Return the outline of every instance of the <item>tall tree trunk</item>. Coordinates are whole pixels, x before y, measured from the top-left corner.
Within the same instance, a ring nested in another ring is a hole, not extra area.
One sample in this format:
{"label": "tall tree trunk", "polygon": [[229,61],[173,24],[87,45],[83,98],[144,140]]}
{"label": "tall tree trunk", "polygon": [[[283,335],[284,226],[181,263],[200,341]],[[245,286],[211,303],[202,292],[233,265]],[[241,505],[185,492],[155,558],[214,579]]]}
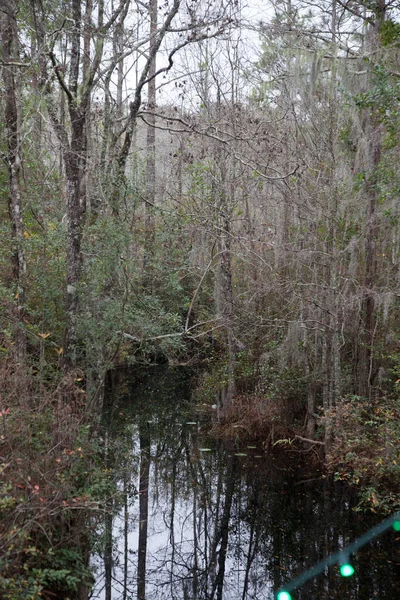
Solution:
{"label": "tall tree trunk", "polygon": [[153,61],[159,49],[164,38],[180,8],[181,0],[174,0],[171,8],[154,42],[150,47],[148,56],[136,86],[135,95],[129,106],[129,112],[125,136],[118,158],[118,163],[119,179],[124,179],[125,175],[125,170],[128,157],[136,124],[137,115],[142,103],[142,94],[144,86],[148,83],[150,69]]}
{"label": "tall tree trunk", "polygon": [[[39,54],[40,86],[54,130],[60,143],[66,179],[67,227],[67,273],[66,300],[67,322],[64,344],[64,368],[72,368],[76,364],[77,356],[78,290],[82,265],[81,239],[86,206],[87,142],[87,131],[91,96],[94,86],[94,78],[98,71],[103,52],[105,33],[103,29],[104,21],[104,2],[98,3],[97,32],[93,60],[90,56],[90,18],[92,11],[92,1],[86,0],[86,16],[82,20],[82,4],[80,0],[69,0],[68,13],[73,24],[69,34],[69,63],[68,76],[64,76],[64,72],[52,51],[47,49],[45,24],[47,16],[44,12],[44,6],[31,0],[32,15],[38,41]],[[70,132],[60,119],[52,90],[52,79],[49,75],[47,63],[49,57],[51,61],[53,73],[58,83],[62,96],[67,98],[70,125]],[[86,53],[82,61],[81,45]]]}
{"label": "tall tree trunk", "polygon": [[151,282],[152,278],[149,269],[151,258],[153,252],[154,236],[154,226],[153,211],[155,202],[156,180],[156,161],[155,157],[156,147],[156,131],[155,127],[156,123],[156,119],[154,113],[156,105],[156,53],[154,49],[156,43],[157,27],[157,18],[158,4],[157,0],[150,0],[149,6],[150,18],[150,53],[153,57],[151,61],[149,69],[147,90],[148,94],[148,100],[147,104],[149,112],[147,120],[146,161],[146,197],[147,201],[145,204],[145,238],[144,247],[143,276],[144,284],[151,289]]}
{"label": "tall tree trunk", "polygon": [[63,93],[67,96],[71,128],[71,133],[69,138],[66,126],[59,119],[52,92],[47,66],[47,58],[45,54],[46,43],[45,20],[46,16],[35,3],[31,1],[32,11],[38,39],[38,45],[41,50],[39,56],[40,86],[54,130],[59,140],[65,169],[66,185],[67,220],[67,275],[66,298],[67,324],[65,335],[63,363],[65,368],[72,368],[76,362],[77,325],[78,313],[78,287],[81,271],[81,235],[82,219],[85,209],[85,201],[82,197],[83,186],[82,181],[86,157],[86,120],[90,94],[85,94],[80,106],[77,101],[80,61],[81,29],[81,5],[80,0],[71,0],[72,15],[74,24],[71,35],[69,82],[68,87],[58,68],[54,54],[49,53]]}
{"label": "tall tree trunk", "polygon": [[76,363],[78,304],[79,306],[78,287],[81,275],[82,259],[81,248],[83,207],[81,203],[82,157],[86,149],[85,130],[85,117],[81,111],[71,111],[72,124],[71,147],[64,150],[64,156],[67,184],[66,194],[67,198],[68,241],[67,246],[67,328],[65,342],[65,355],[64,364],[68,367],[73,367]]}
{"label": "tall tree trunk", "polygon": [[65,343],[64,365],[68,368],[72,368],[76,363],[78,306],[79,302],[78,287],[80,279],[82,262],[81,248],[82,226],[82,219],[85,209],[85,201],[82,195],[85,156],[87,144],[86,133],[86,119],[90,96],[88,95],[85,103],[78,105],[77,101],[81,47],[81,35],[82,23],[81,4],[80,0],[72,0],[72,13],[74,24],[71,40],[71,57],[69,75],[69,85],[68,102],[71,125],[71,135],[70,144],[63,149],[66,177],[67,215],[67,292],[66,296],[67,324]]}
{"label": "tall tree trunk", "polygon": [[[220,405],[220,414],[224,415],[236,391],[235,380],[235,361],[236,345],[233,332],[233,298],[231,252],[231,206],[234,198],[228,198],[226,187],[227,174],[226,169],[226,158],[218,148],[216,157],[220,173],[219,189],[215,189],[214,193],[219,202],[217,220],[217,246],[219,254],[215,284],[215,296],[217,317],[221,320],[226,332],[226,337],[228,353],[228,375],[226,388],[222,391]],[[232,197],[235,191],[231,189]]]}
{"label": "tall tree trunk", "polygon": [[[363,297],[362,296],[360,326],[361,330],[358,361],[358,394],[367,397],[371,397],[374,366],[373,349],[376,323],[375,316],[375,303],[374,290],[377,278],[377,238],[378,232],[376,211],[378,200],[378,170],[381,159],[382,141],[381,126],[375,116],[371,113],[371,109],[364,109],[363,122],[363,132],[368,144],[368,154],[366,158],[367,176],[365,186],[367,204],[365,238],[365,265]],[[370,36],[369,43],[371,50],[377,54],[380,50],[379,41],[379,34],[381,27],[385,20],[386,8],[385,0],[379,0],[375,10],[375,26],[366,34]],[[368,86],[370,83],[371,73],[367,81]]]}
{"label": "tall tree trunk", "polygon": [[26,264],[23,242],[24,238],[20,180],[20,174],[22,161],[21,120],[21,112],[18,67],[14,63],[18,63],[18,41],[16,15],[16,3],[8,1],[1,0],[0,7],[1,39],[2,56],[4,63],[2,68],[5,93],[5,120],[7,144],[7,155],[5,159],[8,167],[9,177],[9,186],[8,203],[12,236],[12,277],[16,292],[15,297],[16,301],[14,339],[15,358],[19,362],[23,362],[26,352],[26,335],[23,318],[24,314]]}
{"label": "tall tree trunk", "polygon": [[226,338],[228,349],[228,376],[226,389],[222,391],[220,411],[224,415],[235,393],[235,342],[232,328],[233,310],[232,274],[231,263],[231,249],[230,226],[229,219],[224,219],[223,222],[222,230],[219,234],[218,245],[219,255],[215,285],[215,290],[217,313],[217,317],[222,320],[226,331]]}

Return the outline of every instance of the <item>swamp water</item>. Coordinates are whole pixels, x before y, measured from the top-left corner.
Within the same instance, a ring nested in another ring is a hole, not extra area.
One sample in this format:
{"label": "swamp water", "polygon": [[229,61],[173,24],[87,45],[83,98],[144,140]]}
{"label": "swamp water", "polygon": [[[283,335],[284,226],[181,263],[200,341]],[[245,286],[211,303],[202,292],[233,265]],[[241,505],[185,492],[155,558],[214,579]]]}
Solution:
{"label": "swamp water", "polygon": [[[353,501],[349,490],[317,476],[300,463],[295,455],[289,457],[281,452],[265,453],[262,447],[246,445],[238,447],[211,440],[206,433],[210,427],[210,411],[204,406],[196,406],[191,399],[195,380],[187,369],[154,367],[139,372],[123,373],[111,387],[106,415],[105,466],[111,472],[116,492],[108,504],[116,516],[107,516],[102,526],[102,548],[93,559],[96,569],[96,585],[91,597],[97,600],[272,600],[277,589],[328,555],[343,548],[377,522],[352,511]],[[351,557],[356,573],[348,579],[341,578],[336,567],[331,567],[292,593],[293,600],[397,600],[400,596],[400,534],[389,530]]]}

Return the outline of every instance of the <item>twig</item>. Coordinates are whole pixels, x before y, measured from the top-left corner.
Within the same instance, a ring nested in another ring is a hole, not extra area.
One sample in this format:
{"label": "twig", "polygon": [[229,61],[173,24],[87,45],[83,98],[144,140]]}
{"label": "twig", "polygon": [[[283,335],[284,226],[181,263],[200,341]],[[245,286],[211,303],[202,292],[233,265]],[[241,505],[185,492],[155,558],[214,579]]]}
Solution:
{"label": "twig", "polygon": [[302,437],[303,436],[295,435],[295,438],[312,444],[315,444],[324,446],[325,444],[325,442],[320,441]]}

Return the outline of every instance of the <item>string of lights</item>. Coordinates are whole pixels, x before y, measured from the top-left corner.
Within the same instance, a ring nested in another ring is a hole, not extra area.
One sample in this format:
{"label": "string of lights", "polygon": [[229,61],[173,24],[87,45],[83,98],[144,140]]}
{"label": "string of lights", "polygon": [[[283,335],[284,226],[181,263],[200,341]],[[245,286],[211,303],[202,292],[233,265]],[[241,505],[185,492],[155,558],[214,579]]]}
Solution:
{"label": "string of lights", "polygon": [[400,513],[395,513],[384,521],[372,528],[342,550],[335,553],[320,561],[313,567],[301,574],[276,592],[276,600],[292,600],[291,592],[303,585],[306,581],[318,575],[328,567],[337,564],[342,577],[348,577],[354,574],[354,568],[351,564],[349,557],[363,546],[390,528],[392,528],[396,531],[400,531]]}

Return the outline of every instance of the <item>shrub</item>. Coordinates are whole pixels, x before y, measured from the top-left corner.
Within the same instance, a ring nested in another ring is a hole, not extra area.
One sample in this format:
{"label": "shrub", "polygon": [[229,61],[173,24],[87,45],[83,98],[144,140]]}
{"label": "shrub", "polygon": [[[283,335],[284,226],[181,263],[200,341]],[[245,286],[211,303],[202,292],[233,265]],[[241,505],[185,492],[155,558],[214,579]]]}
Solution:
{"label": "shrub", "polygon": [[397,395],[369,400],[355,396],[349,396],[340,401],[335,408],[327,414],[326,420],[334,435],[327,457],[329,470],[335,474],[336,479],[344,480],[358,487],[360,494],[359,508],[387,512],[400,507],[400,458],[399,454],[400,428],[400,400]]}
{"label": "shrub", "polygon": [[59,598],[78,597],[79,586],[90,584],[91,576],[88,566],[89,539],[98,506],[97,502],[85,491],[89,484],[93,450],[84,409],[85,394],[79,386],[81,378],[78,373],[64,377],[51,392],[20,367],[5,362],[0,369],[1,402],[0,407],[0,530],[0,596],[6,600],[35,600],[46,596],[51,592]]}

